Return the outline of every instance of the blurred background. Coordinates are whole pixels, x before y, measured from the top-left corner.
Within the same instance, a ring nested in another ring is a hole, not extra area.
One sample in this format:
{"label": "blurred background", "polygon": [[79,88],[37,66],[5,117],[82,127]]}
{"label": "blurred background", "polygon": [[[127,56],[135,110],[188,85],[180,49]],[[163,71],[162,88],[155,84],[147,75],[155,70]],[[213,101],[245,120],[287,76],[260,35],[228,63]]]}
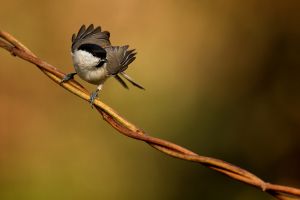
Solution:
{"label": "blurred background", "polygon": [[[125,1],[75,0],[57,1],[59,0],[1,1],[0,14],[0,29],[12,34],[41,58],[66,72],[73,72],[70,54],[71,35],[79,29],[82,24],[94,23],[111,32],[111,42],[115,45],[129,45],[138,51],[137,59],[128,70],[128,74],[145,87],[145,92],[132,87],[127,92],[113,79],[107,81],[100,96],[102,100],[151,135],[172,141],[203,155],[219,158],[240,166],[256,174],[266,181],[300,187],[300,100],[300,57],[299,1],[261,1],[257,0],[199,1],[168,0],[158,1],[129,0]],[[267,200],[272,198],[263,192],[232,180],[202,166],[166,156],[143,143],[122,136],[104,122],[98,113],[85,102],[54,84],[33,65],[13,57],[4,50],[0,50],[0,111],[0,199],[6,200],[21,199],[57,199],[65,200],[94,199],[202,199]],[[83,83],[92,91],[96,87]]]}

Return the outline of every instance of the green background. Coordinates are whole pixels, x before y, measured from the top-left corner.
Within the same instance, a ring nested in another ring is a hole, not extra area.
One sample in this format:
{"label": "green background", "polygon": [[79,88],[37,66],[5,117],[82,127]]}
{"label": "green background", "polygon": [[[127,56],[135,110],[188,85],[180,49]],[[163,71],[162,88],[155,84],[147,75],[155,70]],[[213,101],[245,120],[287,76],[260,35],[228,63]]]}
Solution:
{"label": "green background", "polygon": [[[152,136],[169,140],[186,147],[200,154],[222,159],[249,170],[266,181],[300,187],[300,132],[300,95],[299,66],[300,44],[299,1],[260,0],[188,1],[179,0],[151,1],[130,0],[126,1],[84,1],[76,0],[60,1],[56,0],[48,1],[31,0],[7,1],[2,0],[0,8],[0,29],[11,33],[41,58],[66,72],[73,72],[70,54],[71,35],[83,24],[94,23],[111,32],[111,42],[115,45],[129,45],[138,51],[137,59],[126,72],[145,87],[145,92],[133,87],[126,91],[114,80],[108,80],[100,96],[102,100]],[[63,200],[96,199],[201,199],[267,200],[272,198],[263,192],[230,179],[199,165],[166,156],[143,143],[122,136],[109,126],[89,105],[56,85],[31,64],[10,56],[6,51],[0,49],[0,200],[26,199],[35,200],[59,199]],[[91,90],[96,88],[77,79]]]}

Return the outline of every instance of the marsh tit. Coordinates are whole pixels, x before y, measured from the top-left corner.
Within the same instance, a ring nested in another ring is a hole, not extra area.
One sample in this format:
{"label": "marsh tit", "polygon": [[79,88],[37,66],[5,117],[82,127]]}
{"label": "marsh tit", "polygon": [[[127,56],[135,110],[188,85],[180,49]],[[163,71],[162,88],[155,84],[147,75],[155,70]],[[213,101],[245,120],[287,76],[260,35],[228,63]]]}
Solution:
{"label": "marsh tit", "polygon": [[101,27],[94,28],[93,23],[86,28],[83,24],[77,34],[72,34],[72,40],[71,53],[75,72],[67,74],[61,81],[61,84],[69,80],[73,79],[76,74],[82,79],[94,85],[98,85],[96,90],[90,94],[90,104],[93,105],[94,99],[98,96],[98,92],[101,90],[106,79],[110,77],[114,77],[123,87],[128,89],[127,85],[121,77],[121,76],[131,83],[133,85],[141,89],[145,89],[143,87],[134,81],[124,72],[128,67],[136,58],[136,54],[135,49],[129,50],[129,45],[121,46],[112,46],[109,39],[111,34],[107,31],[101,31]]}

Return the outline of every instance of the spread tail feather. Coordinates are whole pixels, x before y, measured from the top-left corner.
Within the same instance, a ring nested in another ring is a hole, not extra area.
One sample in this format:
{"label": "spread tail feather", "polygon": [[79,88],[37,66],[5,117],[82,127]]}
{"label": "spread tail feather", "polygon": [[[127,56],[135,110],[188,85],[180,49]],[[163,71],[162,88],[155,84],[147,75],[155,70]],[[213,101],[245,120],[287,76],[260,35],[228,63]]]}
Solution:
{"label": "spread tail feather", "polygon": [[141,89],[145,90],[145,88],[139,84],[137,83],[129,76],[124,72],[119,73],[128,81],[133,85]]}
{"label": "spread tail feather", "polygon": [[124,88],[129,89],[127,85],[124,81],[119,75],[115,75],[114,77]]}

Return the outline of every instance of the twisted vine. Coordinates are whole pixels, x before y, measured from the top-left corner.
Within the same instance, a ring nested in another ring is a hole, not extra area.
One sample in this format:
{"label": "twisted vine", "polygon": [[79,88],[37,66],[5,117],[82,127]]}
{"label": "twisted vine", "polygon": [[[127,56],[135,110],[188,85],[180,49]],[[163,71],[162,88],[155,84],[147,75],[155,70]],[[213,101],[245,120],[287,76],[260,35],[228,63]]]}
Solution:
{"label": "twisted vine", "polygon": [[[233,179],[255,187],[271,195],[280,200],[291,200],[300,199],[300,189],[286,186],[269,183],[264,181],[255,175],[246,170],[219,159],[199,155],[185,148],[171,142],[150,136],[133,124],[128,121],[107,105],[102,102],[98,99],[96,99],[94,105],[96,109],[109,124],[119,132],[124,135],[137,140],[144,141],[156,149],[170,156],[184,160],[196,162],[221,173]],[[11,54],[29,62],[35,65],[52,80],[60,86],[81,98],[89,102],[89,92],[81,85],[77,81],[73,80],[70,81],[61,85],[59,84],[61,79],[66,75],[58,69],[39,58],[26,47],[11,35],[4,31],[0,31],[0,47],[10,52]]]}

